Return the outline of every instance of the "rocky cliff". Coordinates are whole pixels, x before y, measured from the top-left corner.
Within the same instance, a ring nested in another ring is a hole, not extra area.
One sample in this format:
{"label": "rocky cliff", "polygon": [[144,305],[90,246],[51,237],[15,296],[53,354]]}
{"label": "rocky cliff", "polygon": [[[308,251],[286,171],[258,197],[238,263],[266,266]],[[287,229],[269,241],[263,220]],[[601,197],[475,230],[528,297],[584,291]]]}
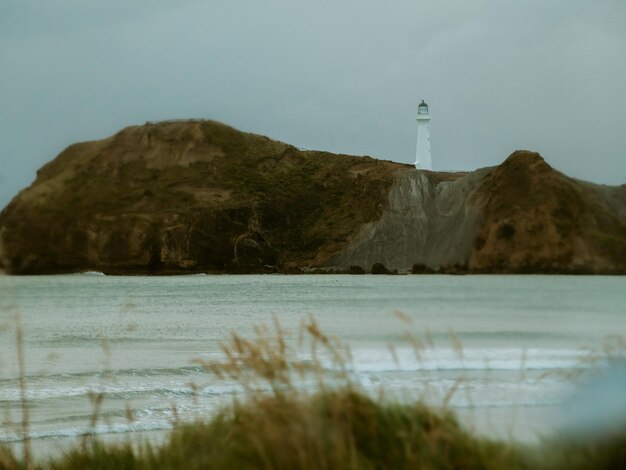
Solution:
{"label": "rocky cliff", "polygon": [[418,171],[399,170],[389,193],[387,208],[379,220],[365,224],[349,245],[328,259],[327,264],[335,266],[357,265],[370,267],[375,261],[402,270],[410,269],[413,261],[416,272],[438,271],[460,273],[626,273],[626,185],[614,187],[593,184],[569,178],[549,166],[538,153],[517,150],[498,167],[481,169],[464,175],[449,175]]}
{"label": "rocky cliff", "polygon": [[92,270],[114,273],[257,272],[344,271],[355,265],[369,270],[374,263],[382,263],[389,269],[451,272],[561,272],[626,273],[626,186],[608,187],[574,180],[552,169],[538,154],[522,151],[513,153],[501,166],[464,173],[438,173],[415,170],[412,166],[369,158],[307,151],[257,135],[243,133],[213,121],[176,121],[129,127],[106,139],[72,145],[39,171],[35,182],[13,199],[0,215],[0,263],[10,273],[50,273]]}

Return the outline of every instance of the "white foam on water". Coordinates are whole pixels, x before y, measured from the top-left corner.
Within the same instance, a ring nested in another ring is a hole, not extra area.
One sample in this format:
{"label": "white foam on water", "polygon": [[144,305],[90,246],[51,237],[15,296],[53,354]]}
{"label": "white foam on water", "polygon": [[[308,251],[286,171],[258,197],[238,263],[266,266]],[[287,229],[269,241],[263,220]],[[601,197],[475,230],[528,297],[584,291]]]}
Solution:
{"label": "white foam on water", "polygon": [[[395,357],[389,350],[377,349],[356,349],[351,352],[352,358],[351,369],[358,372],[425,371],[485,371],[508,370],[512,371],[531,370],[576,369],[590,367],[584,360],[587,354],[581,350],[573,349],[535,349],[503,348],[484,348],[457,350],[444,348],[417,350],[411,348],[395,348]],[[324,362],[330,364],[328,360]]]}
{"label": "white foam on water", "polygon": [[[172,420],[160,420],[158,421],[125,424],[105,425],[98,425],[94,428],[86,426],[65,428],[46,431],[37,431],[29,433],[29,439],[35,439],[57,438],[68,437],[77,437],[94,434],[96,435],[129,433],[136,432],[162,430],[169,430],[173,428]],[[8,443],[15,442],[20,442],[24,440],[23,436],[19,433],[10,433],[0,434],[0,442]]]}
{"label": "white foam on water", "polygon": [[[128,399],[133,395],[142,394],[149,396],[176,395],[192,395],[207,396],[232,394],[243,390],[240,385],[227,383],[208,385],[194,388],[187,382],[175,384],[170,383],[140,384],[122,384],[98,386],[70,385],[47,387],[42,387],[27,389],[26,396],[27,400],[41,400],[62,399],[83,396],[87,396],[91,393],[102,393],[106,396]],[[21,393],[19,387],[2,387],[0,391],[0,402],[18,402],[21,398]]]}
{"label": "white foam on water", "polygon": [[[120,277],[91,272],[74,276],[2,277],[3,301],[18,306],[24,322],[27,365],[34,371],[52,369],[54,374],[33,373],[27,377],[33,438],[76,436],[87,431],[92,406],[86,395],[91,391],[104,391],[103,418],[113,423],[95,430],[104,433],[167,429],[172,426],[166,409],[174,403],[184,421],[203,418],[230,401],[237,385],[218,381],[188,361],[198,357],[222,359],[219,341],[226,341],[231,330],[248,338],[255,323],[270,323],[274,314],[286,329],[295,332],[308,312],[316,316],[323,331],[353,346],[348,375],[374,396],[380,388],[400,395],[404,389],[418,398],[427,388],[435,407],[456,384],[456,376],[466,379],[447,403],[453,408],[481,407],[514,412],[518,408],[544,407],[528,415],[534,418],[547,414],[545,407],[553,406],[561,389],[574,386],[556,372],[579,371],[589,366],[578,346],[600,346],[605,335],[626,335],[623,317],[624,279],[618,277],[500,276],[405,276],[388,278],[336,276],[224,276]],[[412,318],[416,329],[427,328],[438,342],[452,328],[464,342],[464,349],[441,348],[420,350],[419,355],[404,341],[396,349],[397,362],[386,346],[391,341],[403,341],[402,328],[391,315],[398,308]],[[21,410],[15,368],[4,366],[0,380],[0,406],[18,423]],[[111,350],[111,367],[107,374],[98,373],[102,363],[101,338],[109,338]],[[15,351],[15,342],[5,333],[0,354],[6,360]],[[332,385],[342,380],[329,358],[322,358]],[[137,422],[125,423],[125,404],[135,409]],[[526,369],[529,377],[550,376],[536,384],[521,379]],[[50,367],[47,354],[56,352],[63,360]],[[122,328],[126,322],[138,325],[132,334]],[[303,380],[296,385],[305,390],[315,390]],[[477,423],[486,415],[478,413]]]}

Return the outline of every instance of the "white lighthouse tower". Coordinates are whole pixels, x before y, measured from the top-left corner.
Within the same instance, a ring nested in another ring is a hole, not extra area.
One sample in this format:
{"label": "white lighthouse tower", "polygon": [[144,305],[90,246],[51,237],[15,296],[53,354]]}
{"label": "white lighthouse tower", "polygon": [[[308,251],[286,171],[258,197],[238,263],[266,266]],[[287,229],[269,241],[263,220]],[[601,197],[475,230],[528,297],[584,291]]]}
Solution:
{"label": "white lighthouse tower", "polygon": [[430,115],[429,117],[428,105],[422,100],[418,107],[417,121],[418,125],[417,134],[417,143],[415,167],[418,169],[432,170],[431,147],[430,142],[429,127]]}

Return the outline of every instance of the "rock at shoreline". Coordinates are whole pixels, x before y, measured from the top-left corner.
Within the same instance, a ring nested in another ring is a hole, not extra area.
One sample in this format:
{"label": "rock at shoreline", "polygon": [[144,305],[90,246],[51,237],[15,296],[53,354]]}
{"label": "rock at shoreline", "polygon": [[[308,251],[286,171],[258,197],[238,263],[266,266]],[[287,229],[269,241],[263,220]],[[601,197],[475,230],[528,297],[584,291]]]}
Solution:
{"label": "rock at shoreline", "polygon": [[538,153],[516,151],[500,166],[467,173],[439,173],[415,170],[412,166],[369,158],[302,150],[261,136],[244,133],[214,121],[175,121],[129,127],[106,139],[72,145],[39,171],[35,182],[16,196],[0,215],[0,267],[13,274],[97,271],[114,274],[213,272],[357,272],[356,267],[381,264],[389,271],[415,272],[576,273],[626,273],[626,186],[608,187],[572,179],[551,168]]}

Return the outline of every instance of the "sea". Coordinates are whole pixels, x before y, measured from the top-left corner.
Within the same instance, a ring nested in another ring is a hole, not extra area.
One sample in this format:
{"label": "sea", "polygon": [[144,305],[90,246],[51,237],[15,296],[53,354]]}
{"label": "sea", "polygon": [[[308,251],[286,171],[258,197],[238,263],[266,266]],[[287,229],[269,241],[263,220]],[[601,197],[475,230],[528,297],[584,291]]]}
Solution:
{"label": "sea", "polygon": [[[345,368],[350,380],[377,400],[423,401],[434,407],[451,410],[470,432],[498,439],[531,443],[559,432],[566,404],[591,372],[607,366],[606,358],[626,336],[626,277],[583,276],[453,275],[210,275],[122,277],[85,273],[73,275],[37,276],[0,276],[0,444],[19,448],[25,437],[22,421],[24,397],[28,408],[28,436],[38,457],[55,454],[76,445],[85,434],[94,433],[106,441],[127,440],[161,442],[176,424],[209,418],[241,395],[241,385],[212,375],[202,367],[202,362],[224,360],[223,347],[234,333],[243,338],[254,338],[262,327],[280,326],[295,359],[311,361],[311,349],[302,338],[303,323],[315,321],[321,331],[351,353]],[[332,361],[327,360],[328,374],[336,373]],[[23,360],[17,355],[22,341]]]}

